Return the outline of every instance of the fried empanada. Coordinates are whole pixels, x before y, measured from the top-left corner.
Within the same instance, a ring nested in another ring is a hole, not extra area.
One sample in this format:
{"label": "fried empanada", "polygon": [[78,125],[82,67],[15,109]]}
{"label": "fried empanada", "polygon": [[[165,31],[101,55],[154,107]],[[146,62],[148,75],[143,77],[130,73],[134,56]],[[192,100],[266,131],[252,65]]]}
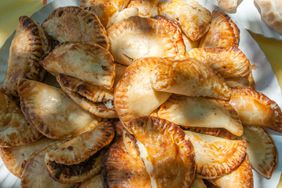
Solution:
{"label": "fried empanada", "polygon": [[103,182],[103,178],[101,174],[100,174],[98,175],[97,175],[83,182],[79,185],[79,188],[104,188]]}
{"label": "fried empanada", "polygon": [[48,34],[50,36],[61,43],[66,42],[79,42],[91,44],[98,44],[106,49],[110,48],[109,47],[109,41],[107,37],[107,33],[105,29],[101,23],[98,17],[94,14],[84,10],[79,7],[69,6],[71,7],[62,7],[55,9],[43,23],[42,26],[43,28]]}
{"label": "fried empanada", "polygon": [[256,126],[260,127],[269,128],[282,133],[282,113],[280,107],[273,101],[263,94],[258,92],[253,89],[249,88],[238,88],[232,90],[232,95],[229,103],[230,103],[237,112],[241,120],[244,125]]}
{"label": "fried empanada", "polygon": [[140,153],[138,148],[134,137],[125,132],[124,131],[124,135],[117,140],[109,149],[106,154],[104,160],[104,164],[103,173],[105,186],[110,188],[119,187],[134,187],[151,188],[151,182],[150,177],[140,156]]}
{"label": "fried empanada", "polygon": [[0,148],[0,155],[4,163],[11,173],[18,177],[21,177],[22,173],[27,162],[30,158],[32,154],[37,152],[48,146],[53,143],[54,143],[54,141],[49,139],[44,138],[40,140],[31,144],[29,144],[22,146],[7,148]]}
{"label": "fried empanada", "polygon": [[140,58],[149,57],[163,57],[180,58],[184,55],[185,51],[185,46],[182,38],[182,34],[181,30],[176,23],[167,19],[163,17],[145,18],[134,16],[120,22],[111,26],[108,30],[109,39],[111,44],[111,51],[116,61],[122,64],[127,65],[131,64],[133,60]]}
{"label": "fried empanada", "polygon": [[158,62],[168,61],[168,60],[157,58],[146,58],[137,60],[126,69],[125,72],[118,83],[115,89],[114,98],[114,102],[115,108],[118,114],[121,121],[125,123],[135,118],[149,115],[168,99],[170,95],[169,93],[160,92],[153,90],[152,85],[151,87],[150,77],[155,67]]}
{"label": "fried empanada", "polygon": [[195,155],[193,147],[190,141],[185,139],[185,134],[181,128],[174,124],[162,119],[151,117],[143,117],[132,120],[128,123],[127,128],[129,132],[133,134],[137,141],[139,149],[143,152],[147,152],[147,156],[144,154],[143,160],[147,160],[151,163],[152,167],[150,174],[155,180],[157,186],[162,188],[167,187],[190,187],[194,180],[196,168],[195,159],[194,160]]}
{"label": "fried empanada", "polygon": [[38,153],[34,154],[30,160],[27,163],[23,172],[22,177],[21,175],[22,185],[21,183],[22,188],[58,188],[56,187],[65,188],[71,188],[75,186],[71,184],[62,184],[56,181],[49,176],[46,166],[44,162],[45,153],[55,145],[53,145],[46,148]]}
{"label": "fried empanada", "polygon": [[114,24],[116,24],[120,22],[133,16],[138,16],[139,14],[138,9],[134,7],[130,8],[127,8],[121,11],[114,14],[110,19],[108,23],[107,27],[109,27]]}
{"label": "fried empanada", "polygon": [[73,102],[59,89],[39,82],[28,80],[23,80],[19,83],[18,92],[20,97],[21,105],[22,110],[27,120],[40,132],[47,137],[53,139],[62,139],[68,137],[75,136],[92,129],[98,125],[98,119],[83,110],[77,105]]}
{"label": "fried empanada", "polygon": [[245,158],[246,154],[247,145],[246,141],[242,140],[230,140],[222,138],[196,133],[189,131],[185,131],[187,140],[191,141],[194,147],[195,153],[195,161],[197,168],[197,174],[205,179],[214,179],[230,173],[238,167],[242,162]]}
{"label": "fried empanada", "polygon": [[243,52],[237,47],[233,47],[229,48],[199,48],[193,49],[188,52],[188,57],[199,61],[207,65],[212,68],[214,72],[219,74],[224,78],[239,78],[248,76],[251,72],[251,64],[250,62]]}
{"label": "fried empanada", "polygon": [[17,85],[20,79],[25,78],[35,80],[43,80],[44,72],[41,67],[39,63],[44,54],[48,47],[46,44],[46,37],[44,33],[40,27],[30,18],[26,16],[21,16],[19,19],[19,24],[16,30],[16,32],[11,44],[10,49],[8,61],[8,67],[6,75],[3,83],[3,87],[6,93],[11,94],[9,95],[17,96]]}
{"label": "fried empanada", "polygon": [[152,86],[156,91],[160,91],[170,93],[181,95],[190,96],[199,96],[208,97],[226,100],[230,98],[231,91],[222,78],[218,76],[206,65],[193,59],[187,59],[174,61],[162,60],[160,59],[158,64],[155,67],[151,76],[151,82]]}
{"label": "fried empanada", "polygon": [[0,147],[12,147],[19,146],[32,143],[40,139],[42,135],[33,127],[26,121],[24,116],[20,109],[17,105],[15,101],[14,101],[2,92],[0,90]]}
{"label": "fried empanada", "polygon": [[262,128],[258,127],[251,127],[246,126],[244,129],[244,137],[247,141],[248,142],[247,153],[249,157],[252,166],[257,172],[263,176],[268,179],[270,179],[278,163],[278,155],[277,150],[273,141],[269,134]]}
{"label": "fried empanada", "polygon": [[115,75],[115,66],[113,58],[110,53],[99,45],[94,45],[78,43],[67,43],[61,45],[48,54],[41,63],[44,68],[45,69],[55,75],[59,74],[63,74],[77,78],[94,85],[100,86],[104,87],[108,89],[112,89],[114,83]]}
{"label": "fried empanada", "polygon": [[247,156],[246,157],[245,159],[239,167],[229,174],[213,180],[209,180],[211,183],[220,188],[253,188],[254,184],[253,179],[253,174],[251,166]]}
{"label": "fried empanada", "polygon": [[240,36],[240,32],[238,28],[235,23],[231,20],[229,16],[224,14],[224,13],[218,11],[214,11],[212,15],[212,20],[210,28],[206,35],[202,38],[200,44],[200,48],[209,48],[220,47],[227,48],[240,45],[239,44]]}
{"label": "fried empanada", "polygon": [[161,106],[157,113],[158,117],[162,118],[179,125],[185,128],[193,127],[216,128],[223,128],[227,130],[233,134],[237,136],[243,136],[243,127],[237,113],[228,102],[218,100],[203,98],[183,97],[179,97],[173,96],[165,103]]}
{"label": "fried empanada", "polygon": [[159,13],[171,19],[173,19],[177,20],[180,24],[183,31],[187,37],[193,41],[197,41],[198,40],[208,31],[211,21],[212,17],[211,14],[208,9],[207,9],[200,5],[197,1],[193,0],[168,0],[164,1],[159,2]]}
{"label": "fried empanada", "polygon": [[158,15],[158,6],[159,0],[131,0],[129,4],[128,3],[128,8],[138,8],[139,16],[144,17],[153,17]]}
{"label": "fried empanada", "polygon": [[105,118],[117,118],[117,115],[114,108],[114,96],[113,92],[108,90],[101,87],[96,86],[92,85],[70,76],[60,74],[56,77],[57,81],[60,85],[62,90],[76,103],[82,108],[87,111],[88,111],[98,117]]}

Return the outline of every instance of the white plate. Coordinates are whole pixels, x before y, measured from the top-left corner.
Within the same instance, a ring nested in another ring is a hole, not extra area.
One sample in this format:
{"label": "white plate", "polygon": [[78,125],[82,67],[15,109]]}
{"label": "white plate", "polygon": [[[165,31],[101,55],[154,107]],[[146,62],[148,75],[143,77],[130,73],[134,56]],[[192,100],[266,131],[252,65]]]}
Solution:
{"label": "white plate", "polygon": [[[282,96],[279,84],[270,65],[263,52],[255,41],[245,29],[239,25],[240,29],[240,35],[241,39],[240,44],[240,48],[247,56],[254,65],[255,63],[254,77],[256,84],[257,90],[262,92],[272,99],[276,101],[281,108],[282,106]],[[273,133],[275,132],[270,131],[271,135],[274,140],[279,152],[279,164],[272,177],[270,180],[268,180],[262,177],[255,172],[254,173],[254,178],[255,188],[276,188],[279,181],[280,175],[282,168],[282,160],[280,160],[282,155],[282,138],[281,134]],[[40,23],[55,9],[59,7],[65,6],[78,5],[78,0],[56,0],[41,9],[32,16],[33,19]],[[19,187],[20,181],[10,173],[3,164],[0,160],[0,188]],[[7,59],[9,51],[9,47],[11,42],[12,36],[10,36],[5,43],[3,47],[0,51],[0,85],[3,80],[7,66]],[[215,8],[213,5],[204,0],[204,6],[211,10]]]}

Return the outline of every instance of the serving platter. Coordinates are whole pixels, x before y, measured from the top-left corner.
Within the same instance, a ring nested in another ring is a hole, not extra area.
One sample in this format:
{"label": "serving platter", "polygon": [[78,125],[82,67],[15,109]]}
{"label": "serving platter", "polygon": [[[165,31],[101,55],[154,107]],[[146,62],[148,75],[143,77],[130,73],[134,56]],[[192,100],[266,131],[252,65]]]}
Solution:
{"label": "serving platter", "polygon": [[[241,40],[240,43],[240,48],[246,55],[253,64],[253,72],[254,78],[256,82],[256,89],[266,95],[273,100],[276,101],[279,106],[282,107],[282,96],[280,87],[271,66],[263,52],[259,46],[256,42],[244,28],[237,22],[241,32],[240,33]],[[38,11],[32,15],[32,18],[39,23],[42,23],[53,10],[59,7],[68,6],[79,6],[79,0],[70,0],[66,1],[62,0],[55,0]],[[266,187],[275,187],[277,186],[282,168],[282,163],[279,163],[278,166],[271,179],[267,180],[259,175],[254,171],[254,184],[255,188]],[[2,162],[0,160],[0,187],[20,187],[20,180],[10,173]],[[7,62],[9,51],[9,49],[13,35],[11,35],[7,40],[3,46],[0,51],[0,84],[2,83],[4,78],[7,67]],[[272,137],[277,147],[280,156],[282,156],[282,136],[274,132],[270,131]],[[203,5],[210,10],[216,9],[216,6],[206,1],[202,1],[202,6]]]}

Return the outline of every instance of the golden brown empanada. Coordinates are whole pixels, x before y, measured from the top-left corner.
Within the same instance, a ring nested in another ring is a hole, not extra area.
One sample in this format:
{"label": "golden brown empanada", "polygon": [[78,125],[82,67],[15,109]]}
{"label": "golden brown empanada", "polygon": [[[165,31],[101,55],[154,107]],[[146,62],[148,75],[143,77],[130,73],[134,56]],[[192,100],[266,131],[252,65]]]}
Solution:
{"label": "golden brown empanada", "polygon": [[246,141],[242,140],[230,140],[222,138],[196,133],[189,131],[185,131],[187,140],[191,141],[194,147],[195,153],[195,161],[197,168],[197,174],[201,177],[208,179],[212,179],[217,178],[230,173],[238,167],[242,162],[245,158],[247,145]]}
{"label": "golden brown empanada", "polygon": [[[185,134],[181,128],[174,124],[162,119],[151,117],[142,117],[130,121],[126,127],[134,136],[136,138],[139,149],[141,152],[146,152],[147,156],[143,153],[143,160],[147,160],[152,165],[152,169],[150,169],[150,175],[155,179],[157,187],[189,187],[192,185],[195,175],[196,167],[194,159],[194,155],[195,155],[193,147],[190,141],[185,140]],[[145,164],[148,170],[148,166],[147,166],[145,161]]]}
{"label": "golden brown empanada", "polygon": [[278,163],[278,155],[277,150],[273,141],[269,134],[262,128],[258,127],[251,127],[246,126],[244,129],[244,137],[247,141],[248,142],[247,153],[249,157],[252,166],[257,172],[263,176],[268,179],[270,179]]}
{"label": "golden brown empanada", "polygon": [[68,137],[75,136],[92,129],[97,126],[98,122],[97,118],[96,118],[80,108],[80,107],[73,102],[59,89],[39,82],[28,80],[22,80],[19,85],[18,90],[21,102],[22,110],[27,120],[35,127],[44,135],[49,138],[54,139],[62,139]]}
{"label": "golden brown empanada", "polygon": [[173,19],[177,20],[180,24],[183,31],[187,37],[193,41],[197,41],[198,40],[208,31],[210,24],[212,18],[210,13],[209,10],[200,5],[197,1],[193,0],[167,0],[165,1],[161,1],[159,4],[159,13],[171,19]]}
{"label": "golden brown empanada", "polygon": [[1,91],[0,92],[0,147],[12,147],[19,146],[32,143],[40,139],[42,135],[33,127],[26,121],[24,116],[20,109],[15,102]]}
{"label": "golden brown empanada", "polygon": [[146,58],[137,60],[126,69],[125,72],[118,83],[115,89],[114,98],[114,102],[115,108],[118,114],[121,121],[125,123],[135,118],[149,115],[168,99],[170,95],[169,93],[159,92],[152,89],[150,78],[152,73],[155,67],[158,62],[168,61],[168,60],[157,58]]}
{"label": "golden brown empanada", "polygon": [[218,11],[214,11],[212,15],[212,20],[210,28],[206,35],[202,38],[200,44],[200,48],[209,48],[220,47],[227,48],[240,45],[239,44],[240,36],[240,32],[238,28],[235,23],[231,20],[229,16],[224,14],[224,13]]}
{"label": "golden brown empanada", "polygon": [[49,139],[44,138],[34,143],[33,143],[21,146],[8,148],[0,148],[0,155],[4,163],[11,173],[18,177],[21,177],[22,173],[27,162],[30,158],[32,154],[37,152],[47,147],[51,144],[55,142],[54,141]]}
{"label": "golden brown empanada", "polygon": [[230,103],[237,112],[243,124],[246,125],[256,126],[260,127],[269,128],[282,133],[282,113],[280,107],[273,101],[263,94],[258,92],[253,89],[249,88],[238,88],[232,90],[232,95],[229,103]]}
{"label": "golden brown empanada", "polygon": [[176,23],[167,19],[163,17],[145,18],[134,16],[120,22],[111,26],[108,30],[109,39],[111,44],[111,51],[116,61],[122,64],[127,65],[131,64],[133,60],[140,58],[149,57],[165,57],[180,58],[184,55],[185,51],[185,46],[182,38],[182,34],[181,30]]}
{"label": "golden brown empanada", "polygon": [[166,102],[161,106],[157,113],[158,117],[162,118],[179,125],[185,128],[193,127],[216,128],[223,128],[235,135],[240,136],[243,134],[243,127],[237,113],[228,102],[224,101],[217,100],[204,98],[184,97],[179,97],[173,96]]}
{"label": "golden brown empanada", "polygon": [[101,174],[100,174],[98,175],[97,175],[83,182],[79,185],[79,188],[104,188],[103,182],[103,178]]}
{"label": "golden brown empanada", "polygon": [[114,108],[114,99],[113,92],[98,86],[95,86],[82,81],[76,78],[61,74],[59,74],[56,78],[61,87],[62,90],[76,103],[82,108],[87,111],[95,115],[96,116],[103,118],[117,118],[117,115]]}
{"label": "golden brown empanada", "polygon": [[109,41],[107,37],[107,34],[105,29],[101,23],[98,17],[94,14],[84,10],[79,7],[70,6],[68,7],[62,7],[55,9],[43,23],[42,26],[43,28],[48,34],[50,36],[61,43],[66,42],[79,42],[91,44],[98,44],[103,47],[107,49],[109,48]]}
{"label": "golden brown empanada", "polygon": [[128,3],[128,8],[134,8],[132,7],[138,8],[139,16],[144,17],[153,17],[158,15],[158,6],[159,0],[131,0],[129,4]]}
{"label": "golden brown empanada", "polygon": [[26,16],[21,16],[19,19],[19,24],[16,30],[16,32],[11,44],[10,49],[8,63],[8,67],[4,82],[3,83],[3,87],[5,90],[5,92],[11,95],[17,96],[17,85],[20,79],[25,78],[35,80],[43,80],[44,72],[40,66],[39,62],[43,56],[48,47],[46,36],[40,27],[30,18]]}
{"label": "golden brown empanada", "polygon": [[189,96],[199,96],[208,97],[226,100],[230,99],[230,94],[231,90],[225,83],[222,78],[218,77],[208,66],[202,63],[192,59],[187,59],[175,61],[162,60],[160,59],[151,76],[151,82],[152,86],[156,91],[160,91],[165,92],[182,95]]}
{"label": "golden brown empanada", "polygon": [[207,188],[206,184],[204,183],[203,179],[200,178],[196,176],[196,177],[193,183],[191,188]]}
{"label": "golden brown empanada", "polygon": [[253,180],[253,176],[252,169],[248,158],[247,155],[245,159],[239,167],[229,174],[213,180],[209,180],[211,183],[220,188],[253,188],[254,184]]}
{"label": "golden brown empanada", "polygon": [[104,87],[108,89],[112,89],[114,83],[115,75],[115,66],[113,58],[110,53],[99,45],[94,45],[78,43],[67,43],[61,45],[48,54],[41,63],[44,68],[49,72],[55,75],[59,74],[63,74],[78,78],[82,80],[91,84]]}

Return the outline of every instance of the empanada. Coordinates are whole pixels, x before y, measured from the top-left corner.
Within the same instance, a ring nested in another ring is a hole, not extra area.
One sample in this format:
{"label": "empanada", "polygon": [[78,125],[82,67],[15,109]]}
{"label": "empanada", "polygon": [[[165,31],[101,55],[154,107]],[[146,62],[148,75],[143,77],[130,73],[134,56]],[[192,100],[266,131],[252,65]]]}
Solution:
{"label": "empanada", "polygon": [[209,180],[211,183],[220,188],[253,188],[254,184],[253,179],[253,174],[252,169],[248,158],[247,155],[245,159],[239,167],[229,174],[213,180]]}
{"label": "empanada", "polygon": [[103,182],[103,178],[101,174],[100,174],[98,175],[97,175],[83,182],[79,185],[79,188],[104,188]]}
{"label": "empanada", "polygon": [[194,180],[196,168],[195,159],[194,160],[195,155],[193,147],[190,141],[185,140],[185,134],[181,128],[174,124],[162,119],[151,117],[142,117],[133,120],[128,123],[127,128],[129,132],[133,134],[137,141],[140,152],[146,152],[147,155],[143,154],[143,160],[148,160],[150,164],[151,162],[152,168],[150,171],[150,175],[155,179],[157,187],[163,188],[166,187],[190,187]]}
{"label": "empanada", "polygon": [[200,5],[197,1],[193,0],[167,0],[165,1],[160,1],[159,6],[159,13],[171,19],[173,19],[177,20],[180,24],[183,31],[187,37],[193,41],[196,41],[200,39],[208,30],[212,19],[211,14],[208,9],[207,9]]}
{"label": "empanada", "polygon": [[114,108],[114,99],[113,92],[108,90],[101,87],[95,86],[82,81],[76,78],[61,74],[60,73],[57,77],[57,81],[60,85],[62,90],[76,103],[82,108],[87,111],[88,111],[96,116],[103,118],[117,118],[117,115]]}
{"label": "empanada", "polygon": [[229,103],[230,103],[237,112],[243,124],[246,125],[256,126],[260,127],[269,128],[282,133],[282,113],[280,107],[273,101],[263,94],[258,92],[253,89],[249,88],[238,88],[232,90],[232,95]]}
{"label": "empanada", "polygon": [[187,140],[191,141],[194,147],[195,153],[195,161],[197,168],[197,174],[201,177],[207,179],[214,179],[230,173],[238,167],[242,162],[245,158],[246,154],[247,145],[246,141],[242,140],[230,140],[222,138],[196,133],[189,131],[185,131],[186,135],[185,135]]}
{"label": "empanada", "polygon": [[20,98],[22,110],[27,120],[40,132],[47,137],[53,139],[62,139],[68,137],[75,136],[92,129],[97,126],[98,122],[97,118],[96,118],[80,108],[80,107],[73,102],[59,89],[39,82],[28,80],[22,80],[19,85],[18,90]]}
{"label": "empanada", "polygon": [[184,55],[185,51],[185,46],[182,38],[182,34],[181,30],[176,23],[167,19],[163,17],[145,18],[134,16],[120,22],[111,26],[108,30],[108,34],[111,45],[110,49],[114,57],[117,62],[122,64],[127,65],[131,64],[133,60],[140,58],[149,57],[165,57],[180,58]]}
{"label": "empanada", "polygon": [[159,0],[131,0],[128,5],[128,8],[138,8],[139,16],[144,17],[153,17],[158,15],[158,6]]}
{"label": "empanada", "polygon": [[180,95],[191,96],[199,96],[208,97],[226,100],[230,99],[230,93],[231,91],[222,78],[218,77],[208,66],[202,63],[192,59],[187,59],[181,60],[175,61],[177,60],[160,60],[156,67],[155,67],[151,76],[151,81],[152,87],[157,91],[166,92]]}
{"label": "empanada", "polygon": [[14,101],[2,92],[0,90],[0,147],[12,147],[19,146],[32,143],[40,139],[42,135],[33,127],[26,121],[24,116],[20,109],[17,105],[15,101]]}
{"label": "empanada", "polygon": [[223,128],[235,135],[240,136],[243,134],[243,127],[237,113],[228,102],[224,101],[203,98],[183,97],[179,97],[173,96],[165,103],[161,106],[157,113],[158,117],[162,118],[179,125],[185,128],[193,127],[216,128]]}
{"label": "empanada", "polygon": [[109,47],[109,41],[107,37],[107,34],[105,29],[101,23],[98,17],[94,14],[84,10],[79,7],[70,6],[68,7],[61,7],[54,10],[49,16],[42,24],[43,29],[47,32],[49,36],[61,43],[68,42],[79,42],[91,44],[98,44],[106,49],[110,48]]}
{"label": "empanada", "polygon": [[168,61],[163,59],[157,58],[146,58],[137,60],[126,69],[125,72],[119,81],[115,89],[114,98],[114,102],[115,108],[118,114],[121,121],[125,123],[135,118],[149,115],[168,99],[170,95],[169,93],[160,92],[153,90],[152,85],[151,87],[150,77],[157,63],[161,61]]}
{"label": "empanada", "polygon": [[99,45],[94,45],[78,43],[67,43],[61,45],[48,54],[41,63],[44,68],[45,69],[55,75],[59,74],[63,74],[77,78],[94,85],[100,86],[104,87],[108,89],[112,89],[114,83],[115,75],[115,66],[113,58],[110,53]]}
{"label": "empanada", "polygon": [[47,147],[51,144],[55,142],[54,141],[49,139],[44,138],[40,140],[31,144],[29,144],[22,146],[7,148],[0,148],[0,155],[4,163],[11,173],[18,177],[21,177],[22,173],[27,162],[30,158],[32,154],[37,152]]}
{"label": "empanada", "polygon": [[240,32],[238,28],[235,23],[231,20],[229,16],[224,14],[224,13],[218,11],[214,11],[212,15],[212,20],[210,28],[206,35],[202,38],[200,44],[200,48],[209,48],[220,47],[227,48],[240,45],[239,44],[240,36]]}
{"label": "empanada", "polygon": [[270,179],[278,163],[278,155],[277,150],[273,141],[269,134],[262,128],[258,127],[247,127],[247,125],[244,129],[244,137],[247,141],[248,142],[247,153],[249,157],[252,166],[257,172],[263,176],[268,179]]}
{"label": "empanada", "polygon": [[217,0],[218,4],[219,7],[226,12],[231,13],[236,13],[237,8],[240,4],[243,1],[241,0]]}
{"label": "empanada", "polygon": [[114,14],[110,19],[108,23],[107,28],[114,24],[116,24],[120,22],[133,16],[138,16],[139,14],[138,9],[134,7],[130,8],[126,8],[121,11]]}
{"label": "empanada", "polygon": [[42,29],[30,18],[26,16],[21,16],[19,19],[19,24],[16,30],[16,32],[11,44],[10,49],[8,63],[8,67],[4,82],[3,83],[3,87],[8,94],[12,95],[17,96],[17,85],[20,79],[25,78],[35,80],[43,80],[44,72],[41,67],[39,63],[45,52],[48,48],[48,42],[46,37]]}

